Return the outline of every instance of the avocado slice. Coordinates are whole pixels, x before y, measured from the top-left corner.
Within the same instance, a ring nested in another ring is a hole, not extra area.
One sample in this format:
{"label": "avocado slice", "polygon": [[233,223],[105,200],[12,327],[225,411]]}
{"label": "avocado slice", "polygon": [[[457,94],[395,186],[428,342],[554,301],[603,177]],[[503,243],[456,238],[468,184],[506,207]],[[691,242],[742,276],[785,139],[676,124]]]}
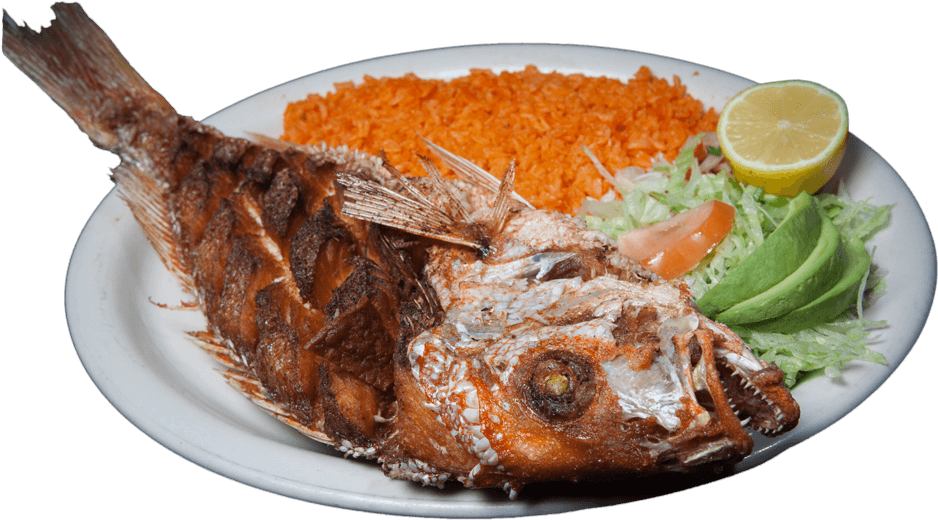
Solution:
{"label": "avocado slice", "polygon": [[729,270],[723,279],[700,298],[696,303],[703,314],[712,317],[736,304],[744,301],[768,290],[786,278],[802,265],[815,248],[820,236],[821,216],[813,197],[804,191],[789,202],[787,214],[774,232],[745,259],[733,269]]}
{"label": "avocado slice", "polygon": [[845,270],[846,256],[840,233],[828,217],[821,215],[821,230],[817,245],[802,265],[786,278],[766,291],[735,305],[716,315],[716,321],[729,325],[744,324],[762,321],[780,316],[811,302],[824,293],[841,279]]}
{"label": "avocado slice", "polygon": [[852,240],[846,244],[845,250],[847,267],[843,276],[832,288],[808,304],[776,318],[761,322],[745,325],[749,329],[762,332],[780,332],[791,333],[823,323],[831,322],[838,318],[855,303],[860,286],[870,269],[872,259],[860,240]]}

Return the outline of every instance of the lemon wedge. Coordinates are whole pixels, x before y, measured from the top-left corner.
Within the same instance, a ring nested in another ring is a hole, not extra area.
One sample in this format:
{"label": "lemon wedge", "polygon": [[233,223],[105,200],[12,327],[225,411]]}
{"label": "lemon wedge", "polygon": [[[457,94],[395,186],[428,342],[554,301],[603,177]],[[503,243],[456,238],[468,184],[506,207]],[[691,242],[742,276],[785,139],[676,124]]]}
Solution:
{"label": "lemon wedge", "polygon": [[815,193],[833,176],[843,158],[848,128],[848,114],[846,104],[840,96],[821,85],[806,81],[790,80],[756,85],[744,90],[731,99],[721,113],[717,127],[717,136],[724,154],[732,166],[734,175],[743,182],[764,188],[768,193],[792,197],[803,191]]}

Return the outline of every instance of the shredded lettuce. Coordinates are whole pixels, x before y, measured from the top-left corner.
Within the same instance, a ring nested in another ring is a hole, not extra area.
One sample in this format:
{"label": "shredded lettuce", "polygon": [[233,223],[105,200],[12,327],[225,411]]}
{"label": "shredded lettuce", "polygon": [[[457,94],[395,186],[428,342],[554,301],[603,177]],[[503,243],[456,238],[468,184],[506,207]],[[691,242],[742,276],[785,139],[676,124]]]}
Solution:
{"label": "shredded lettuce", "polygon": [[891,213],[891,206],[876,206],[866,201],[854,201],[847,196],[828,194],[820,194],[816,198],[819,209],[826,212],[846,240],[859,240],[865,243],[878,233],[889,225]]}
{"label": "shredded lettuce", "polygon": [[[614,238],[631,229],[649,225],[713,199],[733,205],[736,210],[734,225],[726,237],[697,267],[683,276],[695,297],[699,298],[720,281],[726,273],[751,254],[777,226],[785,216],[790,199],[765,193],[763,189],[738,183],[726,170],[713,174],[702,174],[692,150],[700,140],[700,135],[691,146],[687,146],[672,162],[661,162],[631,183],[616,186],[622,200],[583,200],[581,216],[591,228],[599,230]],[[830,377],[839,378],[845,365],[853,360],[886,364],[885,357],[867,347],[874,341],[870,331],[887,326],[884,322],[873,322],[862,319],[862,305],[871,303],[885,289],[885,281],[877,272],[874,263],[873,274],[859,290],[857,306],[834,323],[824,324],[791,334],[753,332],[743,327],[732,327],[763,360],[776,363],[785,373],[786,386],[792,387],[810,374],[823,373]],[[866,201],[856,201],[844,195],[821,194],[815,196],[818,207],[830,217],[845,239],[866,242],[889,225],[891,207],[874,205]]]}
{"label": "shredded lettuce", "polygon": [[882,364],[886,364],[886,358],[880,353],[867,348],[872,331],[887,326],[884,321],[870,322],[855,317],[803,330],[790,334],[758,332],[748,330],[742,327],[732,327],[753,349],[754,353],[763,360],[774,363],[780,367],[785,374],[785,385],[791,387],[804,378],[814,373],[822,373],[832,378],[840,378],[845,365],[852,361],[863,361]]}
{"label": "shredded lettuce", "polygon": [[[673,163],[661,163],[639,178],[632,189],[619,189],[622,200],[610,201],[584,200],[582,205],[583,217],[589,226],[615,238],[627,231],[652,224],[713,199],[719,200],[735,207],[736,215],[732,229],[716,248],[693,270],[685,276],[695,297],[701,296],[723,278],[726,272],[748,256],[775,229],[786,213],[789,199],[767,194],[760,188],[741,184],[724,171],[714,174],[701,174],[692,147],[680,153]],[[691,171],[689,178],[685,180],[685,173]]]}

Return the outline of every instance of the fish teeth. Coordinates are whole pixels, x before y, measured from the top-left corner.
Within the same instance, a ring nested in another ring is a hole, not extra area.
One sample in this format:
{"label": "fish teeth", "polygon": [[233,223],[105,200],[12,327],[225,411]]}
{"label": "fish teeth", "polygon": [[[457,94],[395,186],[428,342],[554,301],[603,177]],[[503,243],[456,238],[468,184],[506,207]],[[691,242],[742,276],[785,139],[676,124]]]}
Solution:
{"label": "fish teeth", "polygon": [[[763,393],[758,386],[754,384],[740,371],[738,367],[734,367],[732,375],[740,378],[741,387],[751,391],[751,395],[760,399],[763,404],[772,409],[775,420],[781,423],[785,422],[787,416],[778,406],[775,402]],[[781,426],[774,429],[766,427],[754,427],[755,430],[761,433],[768,434],[776,433],[781,430]],[[727,399],[732,410],[738,414],[738,403],[734,402],[733,398],[729,397]],[[751,416],[743,421],[744,425],[751,421]]]}

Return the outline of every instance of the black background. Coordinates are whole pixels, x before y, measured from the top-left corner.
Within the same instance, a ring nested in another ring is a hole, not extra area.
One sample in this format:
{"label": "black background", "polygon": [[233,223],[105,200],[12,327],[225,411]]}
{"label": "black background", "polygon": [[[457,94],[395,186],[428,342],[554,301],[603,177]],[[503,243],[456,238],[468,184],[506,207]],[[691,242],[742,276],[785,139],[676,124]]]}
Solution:
{"label": "black background", "polygon": [[[249,9],[226,7],[206,9],[171,2],[118,4],[86,1],[85,9],[108,33],[137,70],[182,113],[201,119],[251,94],[302,75],[360,59],[420,49],[473,43],[518,42],[579,43],[639,50],[674,57],[726,70],[759,82],[797,78],[815,80],[842,94],[850,107],[851,131],[879,151],[900,173],[930,212],[924,179],[934,175],[934,151],[924,121],[932,117],[920,103],[934,87],[921,76],[926,69],[907,59],[909,40],[884,14],[856,15],[848,24],[842,13],[814,13],[815,19],[801,22],[785,13],[735,18],[724,9],[700,7],[691,12],[662,7],[653,18],[648,12],[612,14],[596,6],[577,6],[548,23],[529,13],[459,13],[463,27],[427,14],[427,9],[399,14],[400,6],[367,7],[351,3],[305,8],[258,4]],[[30,463],[14,468],[23,486],[47,489],[50,499],[67,490],[71,507],[111,507],[130,499],[133,510],[236,512],[250,506],[272,506],[271,515],[312,513],[322,508],[270,495],[224,479],[183,460],[140,433],[105,401],[81,368],[66,330],[62,295],[67,262],[82,225],[112,186],[105,174],[117,159],[95,148],[51,101],[8,63],[2,66],[5,106],[4,176],[9,200],[28,200],[30,209],[7,214],[8,256],[17,267],[12,298],[24,316],[7,327],[21,329],[20,321],[42,316],[41,327],[31,326],[30,340],[7,345],[14,384],[8,384],[6,425],[19,437],[11,447],[28,451]],[[816,437],[747,474],[663,499],[687,506],[696,502],[739,514],[759,504],[789,514],[816,508],[815,499],[834,510],[869,499],[895,499],[889,485],[913,479],[912,471],[930,463],[929,412],[935,389],[924,376],[931,340],[928,331],[894,376],[860,408]],[[4,3],[13,16],[35,27],[52,19],[48,7]],[[664,512],[657,500],[617,508],[622,512]]]}

